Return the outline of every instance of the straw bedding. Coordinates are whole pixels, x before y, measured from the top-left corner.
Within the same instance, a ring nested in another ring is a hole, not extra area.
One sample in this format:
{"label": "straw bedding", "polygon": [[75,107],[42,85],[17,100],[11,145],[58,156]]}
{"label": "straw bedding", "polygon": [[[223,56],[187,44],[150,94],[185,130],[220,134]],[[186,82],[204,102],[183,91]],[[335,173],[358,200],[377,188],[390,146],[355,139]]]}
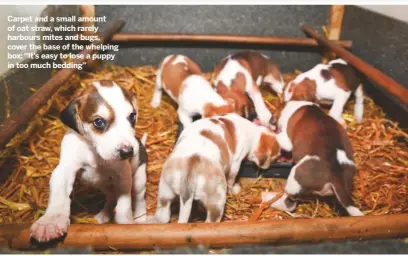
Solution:
{"label": "straw bedding", "polygon": [[[133,67],[106,66],[94,73],[82,72],[72,77],[39,112],[25,129],[16,136],[0,154],[0,173],[9,173],[0,186],[0,223],[31,223],[40,217],[45,211],[49,194],[49,177],[59,161],[60,143],[66,128],[58,119],[59,112],[67,105],[70,100],[93,81],[101,79],[111,79],[138,95],[140,113],[137,126],[137,136],[141,137],[146,130],[148,132],[147,149],[149,155],[147,192],[148,214],[154,214],[156,202],[157,190],[162,165],[171,151],[175,141],[177,125],[176,106],[168,96],[163,97],[160,107],[153,110],[149,104],[154,88],[155,68],[151,66]],[[348,124],[347,130],[354,147],[357,172],[354,178],[354,187],[353,198],[357,206],[367,215],[378,215],[408,212],[408,134],[399,128],[398,124],[386,118],[381,108],[366,96],[364,118],[362,124],[356,124],[352,115],[354,103],[351,99],[347,105],[344,117]],[[333,198],[308,198],[300,201],[295,213],[282,212],[269,208],[259,211],[261,191],[280,191],[286,182],[281,179],[258,179],[245,182],[239,195],[228,196],[223,221],[258,219],[338,217],[343,213]],[[72,223],[97,223],[93,217],[103,206],[104,197],[101,192],[88,188],[76,181],[72,199]],[[269,108],[273,111],[280,103],[279,98],[265,88],[262,92]],[[204,221],[202,209],[194,214],[192,221]],[[287,82],[297,74],[285,74],[284,78]],[[206,74],[207,79],[211,79],[211,74]],[[172,221],[176,220],[177,214],[174,214]]]}

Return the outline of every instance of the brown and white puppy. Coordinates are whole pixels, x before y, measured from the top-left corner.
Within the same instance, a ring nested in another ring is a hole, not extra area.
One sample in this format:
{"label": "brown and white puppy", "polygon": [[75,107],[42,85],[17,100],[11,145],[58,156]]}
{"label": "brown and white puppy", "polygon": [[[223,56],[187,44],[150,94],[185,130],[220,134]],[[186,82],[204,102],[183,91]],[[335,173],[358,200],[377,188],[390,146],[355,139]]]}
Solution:
{"label": "brown and white puppy", "polygon": [[[339,123],[322,111],[319,106],[313,103],[305,101],[289,101],[282,111],[278,123],[280,132],[277,136],[278,141],[282,149],[292,152],[293,159],[296,164],[291,171],[286,184],[284,195],[277,201],[270,206],[285,211],[293,211],[297,204],[288,196],[299,196],[311,194],[323,196],[329,196],[334,194],[340,203],[347,211],[351,216],[360,216],[364,214],[354,206],[351,195],[353,187],[352,182],[356,167],[353,158],[353,150],[351,142],[346,132]],[[262,195],[263,201],[267,201],[277,194],[273,192]]]}
{"label": "brown and white puppy", "polygon": [[327,102],[332,102],[332,106],[330,110],[329,114],[341,124],[346,125],[342,117],[344,106],[353,92],[356,98],[354,109],[355,118],[358,123],[362,121],[364,96],[362,85],[355,70],[342,59],[331,60],[328,64],[318,64],[312,69],[301,74],[288,84],[284,90],[284,101],[303,100],[317,103],[322,101]]}
{"label": "brown and white puppy", "polygon": [[61,144],[60,162],[51,175],[50,184],[50,194],[46,213],[31,226],[31,236],[41,242],[48,241],[59,237],[66,233],[70,222],[70,196],[77,175],[86,182],[102,190],[106,196],[106,203],[101,212],[95,216],[99,223],[105,223],[111,221],[116,207],[115,221],[120,224],[130,224],[136,221],[142,222],[146,220],[146,208],[145,193],[147,154],[144,146],[147,136],[143,137],[141,141],[135,137],[135,129],[138,113],[138,106],[136,97],[112,81],[104,80],[93,83],[87,88],[63,110],[60,117],[62,122],[69,128],[63,138]]}
{"label": "brown and white puppy", "polygon": [[170,207],[172,200],[178,195],[180,199],[180,210],[178,223],[186,223],[189,219],[193,200],[200,200],[207,209],[207,217],[206,222],[217,222],[222,219],[227,191],[238,193],[240,189],[239,184],[234,185],[241,163],[245,157],[254,162],[261,168],[266,169],[280,155],[280,149],[274,134],[264,127],[255,125],[237,114],[233,113],[220,117],[205,118],[194,122],[181,133],[173,151],[164,164],[159,185],[159,189],[155,218],[162,223],[168,223],[170,219]]}
{"label": "brown and white puppy", "polygon": [[170,55],[165,58],[160,65],[156,75],[156,85],[154,94],[150,104],[155,108],[160,105],[162,90],[164,89],[171,98],[178,103],[178,115],[181,123],[186,127],[193,122],[192,117],[198,114],[204,117],[209,117],[215,115],[221,115],[234,112],[235,108],[233,100],[225,100],[212,89],[211,85],[205,78],[200,75],[201,73],[199,66],[187,57],[182,55]]}
{"label": "brown and white puppy", "polygon": [[265,104],[260,91],[258,87],[264,84],[270,86],[276,93],[281,94],[284,84],[281,74],[277,65],[266,56],[262,54],[252,51],[242,52],[231,55],[223,59],[219,65],[215,68],[214,75],[214,85],[217,91],[224,99],[229,98],[234,99],[236,107],[241,115],[243,112],[248,119],[248,106],[249,102],[246,93],[250,97],[254,105],[258,117],[263,125],[269,125],[272,115]]}

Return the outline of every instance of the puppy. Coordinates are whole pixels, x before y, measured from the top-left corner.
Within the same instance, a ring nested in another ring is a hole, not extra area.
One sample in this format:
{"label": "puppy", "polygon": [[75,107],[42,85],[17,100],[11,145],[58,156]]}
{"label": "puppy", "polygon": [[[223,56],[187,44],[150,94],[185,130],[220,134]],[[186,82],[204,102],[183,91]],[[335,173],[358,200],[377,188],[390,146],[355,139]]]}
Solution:
{"label": "puppy", "polygon": [[196,121],[181,133],[173,151],[164,164],[159,185],[159,191],[157,201],[156,220],[163,223],[168,223],[171,217],[170,208],[171,202],[177,195],[180,199],[180,210],[178,222],[185,223],[189,221],[193,200],[200,200],[207,209],[207,217],[206,222],[219,222],[223,214],[227,191],[238,193],[240,188],[238,183],[234,185],[241,163],[245,157],[254,162],[261,168],[266,169],[279,156],[280,150],[274,134],[270,132],[264,127],[258,126],[234,113],[219,117],[206,118]]}
{"label": "puppy", "polygon": [[[360,216],[364,214],[357,208],[354,205],[351,197],[353,188],[352,181],[356,168],[353,157],[353,150],[351,142],[342,126],[331,117],[324,113],[316,104],[305,101],[289,101],[282,111],[278,123],[280,132],[277,136],[278,141],[282,149],[292,152],[293,159],[296,164],[292,169],[287,181],[284,195],[270,206],[285,211],[293,211],[297,204],[288,197],[312,194],[323,196],[329,196],[334,194],[340,203],[347,211],[351,216]],[[264,202],[274,197],[277,193],[273,193],[262,194]]]}
{"label": "puppy", "polygon": [[258,117],[263,125],[269,125],[272,115],[265,104],[260,91],[258,87],[264,84],[270,85],[271,89],[281,95],[284,84],[281,74],[277,65],[266,56],[252,51],[247,52],[242,52],[231,55],[223,59],[219,65],[215,69],[214,76],[215,78],[213,83],[218,93],[224,98],[231,98],[235,100],[236,107],[248,119],[248,104],[249,104],[246,93],[250,97],[254,105]]}
{"label": "puppy", "polygon": [[234,101],[230,100],[225,100],[212,89],[211,85],[205,78],[201,76],[201,70],[198,65],[185,56],[181,55],[170,55],[165,58],[160,65],[156,75],[156,85],[154,94],[150,104],[154,109],[160,105],[162,90],[164,89],[171,98],[178,103],[178,116],[184,128],[193,122],[193,116],[200,115],[203,117],[209,117],[215,115],[221,115],[234,112],[235,108]]}
{"label": "puppy", "polygon": [[318,64],[313,69],[301,74],[288,84],[284,90],[284,101],[303,100],[309,101],[317,103],[321,101],[331,102],[332,104],[329,114],[331,116],[344,126],[345,122],[342,117],[344,106],[352,93],[354,93],[356,99],[354,109],[355,120],[359,123],[362,121],[364,107],[363,106],[364,98],[363,87],[357,74],[353,67],[349,65],[342,59],[331,60],[328,64]]}
{"label": "puppy", "polygon": [[[50,184],[50,195],[46,213],[31,226],[31,236],[41,242],[47,241],[61,236],[66,233],[70,222],[70,196],[77,173],[85,181],[103,191],[106,196],[106,202],[102,211],[94,217],[101,223],[105,223],[111,221],[116,206],[115,221],[120,224],[132,224],[135,218],[142,223],[146,217],[146,209],[145,192],[147,155],[144,147],[146,136],[140,142],[135,136],[135,127],[138,115],[138,105],[136,97],[112,81],[104,80],[94,83],[86,89],[63,110],[60,116],[63,123],[69,127],[63,138],[61,145],[60,162],[51,175]],[[132,214],[132,200],[134,204],[133,215]]]}

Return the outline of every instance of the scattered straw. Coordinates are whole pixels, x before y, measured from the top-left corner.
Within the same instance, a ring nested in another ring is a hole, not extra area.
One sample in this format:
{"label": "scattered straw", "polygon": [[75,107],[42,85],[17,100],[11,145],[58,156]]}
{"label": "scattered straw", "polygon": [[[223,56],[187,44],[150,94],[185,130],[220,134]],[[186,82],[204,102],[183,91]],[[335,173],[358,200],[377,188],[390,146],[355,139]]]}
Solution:
{"label": "scattered straw", "polygon": [[[153,109],[148,105],[154,90],[155,68],[151,66],[133,67],[123,67],[108,65],[96,73],[83,72],[72,77],[38,113],[24,130],[16,135],[4,151],[0,151],[0,174],[12,169],[11,175],[0,185],[0,223],[31,223],[42,215],[46,209],[49,193],[49,177],[59,160],[60,143],[66,128],[58,119],[59,112],[77,95],[93,81],[101,79],[112,79],[138,96],[140,111],[136,134],[141,137],[146,130],[148,134],[147,149],[149,159],[147,171],[148,177],[147,192],[148,214],[153,214],[155,210],[158,183],[163,163],[172,150],[176,138],[177,120],[176,106],[171,99],[164,95],[159,108]],[[365,214],[372,215],[387,214],[408,212],[408,199],[407,195],[408,179],[408,134],[399,128],[398,124],[386,118],[381,108],[367,97],[365,103],[364,121],[360,124],[356,124],[352,115],[354,100],[349,101],[343,116],[348,123],[348,133],[354,146],[357,171],[354,180],[355,187],[353,197],[356,204]],[[247,184],[243,184],[239,195],[228,195],[223,221],[242,220],[248,221],[260,206],[262,191],[276,191],[285,185],[285,179],[257,179]],[[322,199],[318,201],[314,198],[301,200],[294,214],[288,213],[261,206],[262,211],[256,218],[262,220],[267,219],[335,217],[340,215],[334,199]],[[86,187],[77,180],[72,197],[72,223],[97,223],[93,217],[102,207],[104,198],[100,192]],[[279,98],[264,88],[262,92],[269,108],[273,110],[281,104]],[[285,82],[292,79],[299,71],[284,75]],[[203,221],[203,215],[193,217],[192,221]],[[211,79],[211,74],[205,74],[206,79]],[[175,213],[172,222],[178,217]]]}

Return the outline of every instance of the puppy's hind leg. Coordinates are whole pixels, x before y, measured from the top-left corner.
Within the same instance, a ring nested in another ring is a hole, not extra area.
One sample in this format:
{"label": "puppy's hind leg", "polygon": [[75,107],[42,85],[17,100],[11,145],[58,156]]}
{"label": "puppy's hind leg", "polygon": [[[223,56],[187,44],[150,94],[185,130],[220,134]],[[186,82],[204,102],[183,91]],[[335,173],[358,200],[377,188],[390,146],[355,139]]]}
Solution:
{"label": "puppy's hind leg", "polygon": [[159,186],[159,190],[157,200],[157,204],[155,216],[156,220],[162,223],[167,223],[169,222],[171,217],[171,213],[170,209],[172,201],[175,197],[176,196],[175,194],[169,185],[164,179],[162,174],[160,179]]}
{"label": "puppy's hind leg", "polygon": [[226,200],[226,192],[227,192],[224,188],[220,193],[216,193],[208,197],[208,201],[206,205],[207,211],[207,217],[205,222],[220,222],[223,216]]}

